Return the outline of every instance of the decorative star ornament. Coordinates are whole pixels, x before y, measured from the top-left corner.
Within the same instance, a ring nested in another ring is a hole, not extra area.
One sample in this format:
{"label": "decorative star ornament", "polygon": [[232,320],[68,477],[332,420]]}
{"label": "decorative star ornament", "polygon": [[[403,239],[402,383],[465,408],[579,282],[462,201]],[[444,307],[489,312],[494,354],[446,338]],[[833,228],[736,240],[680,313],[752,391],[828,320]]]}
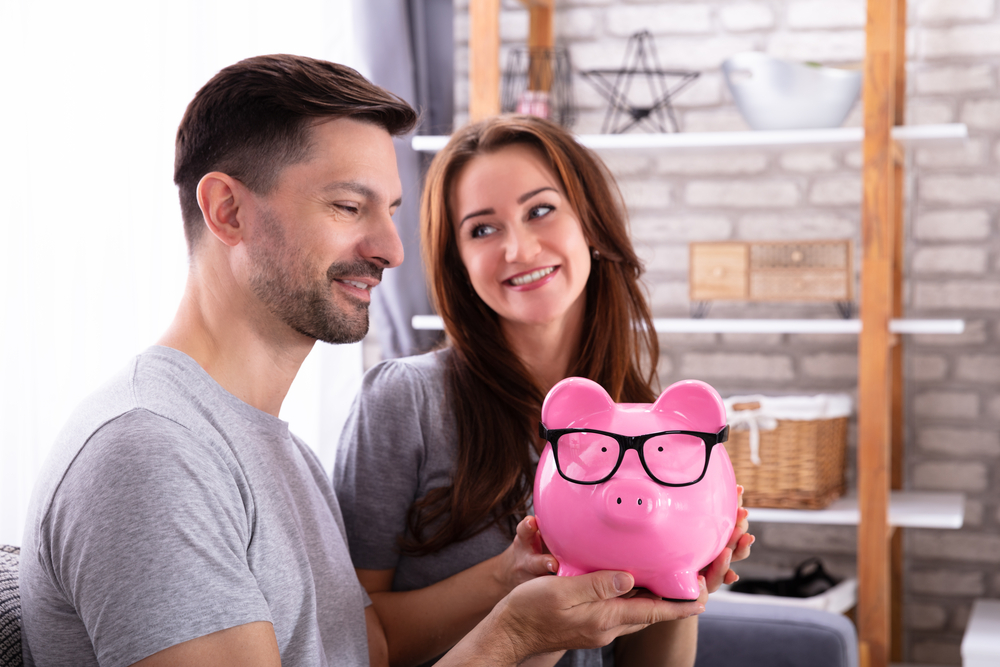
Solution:
{"label": "decorative star ornament", "polygon": [[[622,69],[595,69],[581,72],[585,77],[609,102],[601,132],[618,134],[627,132],[634,127],[640,127],[648,131],[662,133],[681,132],[671,100],[700,76],[700,72],[688,70],[665,70],[660,67],[652,35],[647,31],[640,31],[629,37]],[[646,82],[647,95],[644,103],[635,102],[633,81],[638,76]]]}

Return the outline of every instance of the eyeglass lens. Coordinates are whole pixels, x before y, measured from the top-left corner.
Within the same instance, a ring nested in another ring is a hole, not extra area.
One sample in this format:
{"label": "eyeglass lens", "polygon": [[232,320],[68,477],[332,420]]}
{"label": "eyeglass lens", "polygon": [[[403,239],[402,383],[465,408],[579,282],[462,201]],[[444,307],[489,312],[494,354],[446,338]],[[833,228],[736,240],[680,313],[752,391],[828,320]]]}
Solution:
{"label": "eyeglass lens", "polygon": [[682,484],[692,482],[702,474],[706,457],[706,444],[700,437],[683,434],[666,434],[653,437],[643,444],[643,456],[647,466],[652,475],[661,481],[670,484]]}
{"label": "eyeglass lens", "polygon": [[[671,484],[684,484],[693,482],[701,476],[706,462],[706,444],[700,437],[682,434],[666,434],[652,437],[643,444],[643,457],[649,470],[659,481]],[[558,440],[558,464],[563,474],[570,479],[579,482],[596,482],[610,475],[618,461],[621,446],[615,438],[602,434],[590,432],[574,432],[561,435]]]}
{"label": "eyeglass lens", "polygon": [[606,477],[611,473],[618,461],[620,445],[614,438],[602,434],[587,432],[575,432],[562,435],[558,440],[558,463],[564,475],[573,480],[583,482],[594,482]]}

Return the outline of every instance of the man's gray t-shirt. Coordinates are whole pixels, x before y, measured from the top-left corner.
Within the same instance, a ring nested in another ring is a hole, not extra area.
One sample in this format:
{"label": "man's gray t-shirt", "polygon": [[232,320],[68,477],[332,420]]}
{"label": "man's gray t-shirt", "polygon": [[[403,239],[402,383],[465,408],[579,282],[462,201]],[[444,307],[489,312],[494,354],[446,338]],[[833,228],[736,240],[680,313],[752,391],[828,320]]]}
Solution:
{"label": "man's gray t-shirt", "polygon": [[[495,525],[462,542],[454,543],[429,556],[402,555],[398,548],[399,536],[408,535],[407,514],[413,502],[425,496],[429,490],[450,484],[457,458],[457,428],[454,413],[445,391],[445,362],[450,348],[422,355],[383,362],[367,372],[341,436],[334,471],[334,484],[342,509],[353,562],[358,569],[395,569],[392,591],[406,591],[427,587],[503,552],[512,541]],[[562,667],[601,667],[601,650],[570,650],[558,664]]]}
{"label": "man's gray t-shirt", "polygon": [[171,646],[210,633],[256,621],[272,622],[284,666],[368,665],[365,607],[370,601],[355,577],[337,499],[318,459],[307,446],[289,432],[287,423],[248,405],[223,389],[189,356],[167,347],[154,347],[137,357],[125,371],[83,403],[62,431],[34,490],[21,556],[22,623],[26,665],[126,666]]}

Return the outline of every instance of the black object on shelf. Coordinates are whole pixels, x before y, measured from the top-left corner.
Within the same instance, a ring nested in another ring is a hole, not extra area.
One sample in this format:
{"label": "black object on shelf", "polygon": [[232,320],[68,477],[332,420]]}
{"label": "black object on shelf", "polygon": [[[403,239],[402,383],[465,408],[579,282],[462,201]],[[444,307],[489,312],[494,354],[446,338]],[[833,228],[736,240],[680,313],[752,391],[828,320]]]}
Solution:
{"label": "black object on shelf", "polygon": [[735,592],[797,598],[806,598],[821,594],[833,587],[839,582],[826,572],[820,559],[815,557],[806,560],[797,566],[792,577],[785,579],[741,579],[730,586],[730,591]]}
{"label": "black object on shelf", "polygon": [[[671,100],[700,76],[700,72],[689,70],[667,70],[660,67],[652,35],[647,31],[640,31],[629,37],[622,69],[594,69],[581,72],[587,79],[608,101],[608,107],[602,127],[602,133],[621,134],[635,127],[641,127],[647,131],[665,133],[669,131],[681,132]],[[637,77],[644,77],[648,87],[648,101],[641,104],[631,100],[633,80]],[[668,121],[672,130],[668,130]]]}
{"label": "black object on shelf", "polygon": [[503,112],[514,112],[542,117],[553,121],[565,128],[570,128],[576,118],[572,90],[572,68],[568,49],[558,46],[553,49],[530,49],[526,47],[514,48],[509,52],[502,79],[501,108]]}

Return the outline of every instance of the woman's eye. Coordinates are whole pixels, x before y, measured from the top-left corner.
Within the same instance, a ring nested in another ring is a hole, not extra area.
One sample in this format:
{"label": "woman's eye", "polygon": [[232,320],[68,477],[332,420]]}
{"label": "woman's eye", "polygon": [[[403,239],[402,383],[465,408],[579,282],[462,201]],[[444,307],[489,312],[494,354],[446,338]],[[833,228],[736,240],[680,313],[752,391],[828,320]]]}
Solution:
{"label": "woman's eye", "polygon": [[471,231],[472,238],[482,238],[490,235],[496,232],[496,228],[491,225],[485,224],[475,225]]}
{"label": "woman's eye", "polygon": [[555,210],[555,207],[547,204],[543,204],[532,207],[529,211],[529,219],[541,217]]}

